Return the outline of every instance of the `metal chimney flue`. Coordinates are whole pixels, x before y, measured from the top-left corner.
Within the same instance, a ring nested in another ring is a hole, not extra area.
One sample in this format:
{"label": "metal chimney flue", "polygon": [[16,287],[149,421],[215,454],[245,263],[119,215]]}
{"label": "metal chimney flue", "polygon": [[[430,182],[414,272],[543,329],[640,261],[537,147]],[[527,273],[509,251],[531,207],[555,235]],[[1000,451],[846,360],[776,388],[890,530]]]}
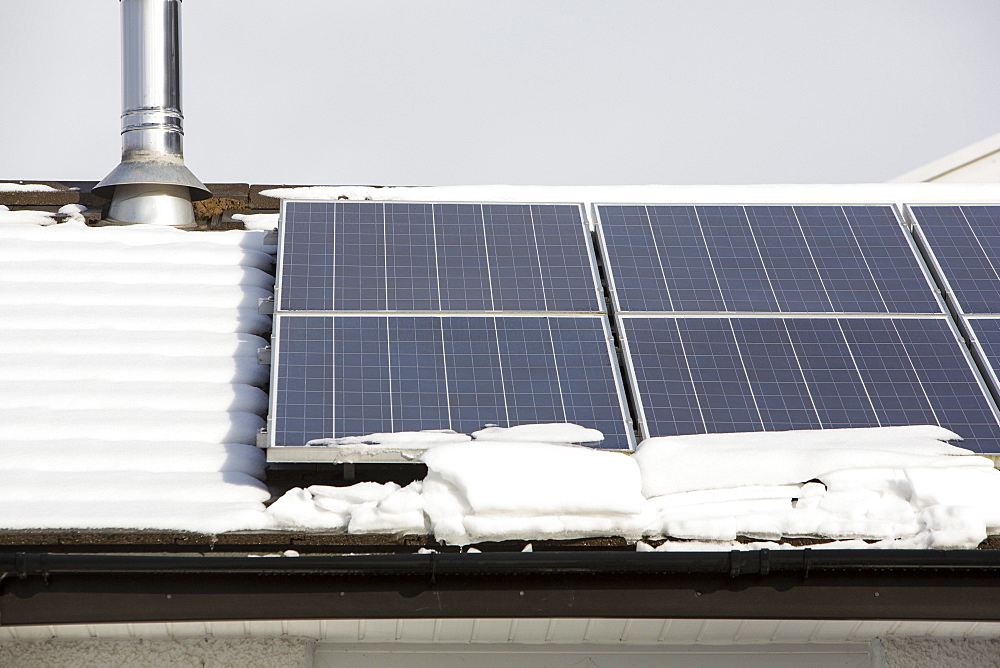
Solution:
{"label": "metal chimney flue", "polygon": [[125,223],[147,223],[174,226],[189,226],[195,224],[191,202],[211,197],[211,193],[183,163],[183,118],[181,101],[180,0],[121,0],[122,62],[122,162],[92,190],[96,195],[111,199],[108,219]]}

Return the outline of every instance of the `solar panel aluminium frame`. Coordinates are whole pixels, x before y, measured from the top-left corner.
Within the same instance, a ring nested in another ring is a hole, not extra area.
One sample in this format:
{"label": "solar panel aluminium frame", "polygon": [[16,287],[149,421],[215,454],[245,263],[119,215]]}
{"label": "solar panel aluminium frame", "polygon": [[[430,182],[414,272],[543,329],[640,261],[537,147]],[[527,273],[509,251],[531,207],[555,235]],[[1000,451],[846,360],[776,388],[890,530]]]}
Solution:
{"label": "solar panel aluminium frame", "polygon": [[[957,318],[968,315],[980,315],[976,312],[966,312],[961,304],[944,268],[937,257],[934,246],[930,241],[913,211],[914,207],[969,207],[986,206],[1000,208],[1000,202],[988,202],[936,203],[905,204],[902,211],[906,224],[909,228],[921,255],[929,267],[939,291],[943,293],[943,298],[948,307]],[[985,315],[1000,315],[999,313]]]}
{"label": "solar panel aluminium frame", "polygon": [[[316,461],[339,462],[338,449],[275,443],[276,431],[274,427],[277,415],[279,378],[280,330],[283,319],[315,316],[334,317],[342,316],[349,317],[393,318],[412,317],[443,318],[476,317],[507,318],[525,318],[596,319],[600,321],[608,354],[608,360],[615,387],[615,394],[623,420],[623,429],[628,445],[628,450],[607,450],[611,452],[632,452],[637,446],[636,431],[625,382],[621,373],[620,362],[608,314],[598,313],[573,314],[559,313],[494,313],[472,312],[438,313],[326,312],[284,312],[275,314],[271,348],[270,388],[266,426],[268,461],[299,462]],[[389,458],[370,461],[393,462],[411,462],[412,458]]]}
{"label": "solar panel aluminium frame", "polygon": [[[281,278],[283,274],[285,253],[285,237],[284,228],[288,204],[296,203],[323,204],[370,204],[428,205],[537,206],[570,206],[578,209],[594,287],[596,302],[600,311],[464,311],[462,313],[490,314],[539,313],[558,314],[562,313],[587,314],[594,313],[609,314],[611,305],[606,300],[593,241],[594,230],[585,204],[577,202],[560,202],[442,201],[377,200],[281,199],[277,229],[278,237],[277,254],[275,270],[275,287],[274,296],[275,312],[290,313],[326,313],[331,312],[361,314],[369,311],[326,310],[316,311],[290,311],[281,309]],[[443,313],[439,310],[422,310],[418,311],[396,310],[377,311],[382,314],[432,314]]]}
{"label": "solar panel aluminium frame", "polygon": [[962,333],[951,316],[947,314],[812,314],[736,313],[723,312],[686,314],[667,313],[630,312],[615,314],[615,323],[620,336],[621,351],[627,377],[626,382],[634,410],[635,426],[641,440],[652,437],[648,428],[648,421],[639,390],[637,374],[630,345],[623,321],[627,319],[643,319],[647,318],[670,319],[748,319],[763,318],[786,319],[820,319],[835,320],[839,319],[924,320],[939,320],[945,322],[955,338],[955,342],[974,377],[995,419],[1000,423],[1000,407],[997,403],[997,398],[990,386],[990,380],[985,378],[973,354],[965,344]]}
{"label": "solar panel aluminium frame", "polygon": [[[647,207],[660,206],[683,207],[792,207],[804,206],[815,207],[885,207],[891,211],[939,308],[939,313],[929,313],[911,314],[931,317],[949,314],[948,306],[943,297],[938,283],[911,231],[912,224],[906,217],[907,211],[903,211],[896,203],[842,202],[831,202],[803,203],[799,202],[709,203],[672,202],[656,203],[595,202],[590,205],[591,218],[594,223],[594,231],[600,252],[600,262],[604,269],[612,313],[628,313],[654,315],[689,315],[722,313],[788,316],[805,315],[812,312],[781,312],[697,311],[629,311],[621,309],[613,269],[610,265],[609,255],[600,214],[600,206],[630,206]],[[859,312],[821,312],[821,315],[859,315]],[[889,312],[874,312],[873,315],[886,316],[897,315]]]}

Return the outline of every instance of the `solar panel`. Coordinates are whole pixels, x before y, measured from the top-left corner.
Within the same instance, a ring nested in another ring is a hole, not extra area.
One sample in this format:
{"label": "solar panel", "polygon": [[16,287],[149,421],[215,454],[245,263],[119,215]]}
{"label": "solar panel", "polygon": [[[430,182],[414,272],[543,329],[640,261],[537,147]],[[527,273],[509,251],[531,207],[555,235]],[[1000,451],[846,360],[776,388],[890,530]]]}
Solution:
{"label": "solar panel", "polygon": [[646,206],[598,205],[596,209],[606,268],[617,310],[629,312],[887,313],[941,313],[943,309],[932,288],[929,277],[891,206]]}
{"label": "solar panel", "polygon": [[293,202],[284,203],[280,230],[276,307],[281,311],[448,312],[606,312],[596,275],[595,259],[580,205],[395,203],[391,202]]}
{"label": "solar panel", "polygon": [[996,408],[950,320],[945,317],[864,317],[842,318],[778,317],[665,317],[619,316],[619,321],[643,436],[746,431],[937,424],[950,428],[965,438],[965,446],[983,453],[1000,453],[1000,425]]}
{"label": "solar panel", "polygon": [[277,314],[274,339],[276,367],[273,383],[270,432],[273,446],[301,446],[311,439],[429,429],[453,429],[467,434],[489,424],[508,426],[531,423],[571,422],[602,430],[606,439],[595,447],[629,451],[634,442],[607,322],[603,316],[489,316],[317,315]]}
{"label": "solar panel", "polygon": [[911,206],[910,211],[916,223],[917,236],[936,270],[943,286],[949,293],[960,313],[1000,314],[1000,206]]}

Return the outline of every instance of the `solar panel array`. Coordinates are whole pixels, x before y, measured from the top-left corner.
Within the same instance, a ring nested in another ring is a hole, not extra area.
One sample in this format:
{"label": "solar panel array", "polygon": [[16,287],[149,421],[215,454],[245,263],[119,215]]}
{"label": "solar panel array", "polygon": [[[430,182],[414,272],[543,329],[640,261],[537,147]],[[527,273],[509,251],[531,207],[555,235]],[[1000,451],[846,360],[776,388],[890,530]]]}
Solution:
{"label": "solar panel array", "polygon": [[996,396],[1000,397],[1000,337],[997,333],[997,320],[988,316],[1000,314],[1000,206],[967,205],[963,206],[914,206],[908,207],[918,241],[956,316],[958,323],[969,339],[971,348]]}
{"label": "solar panel array", "polygon": [[942,424],[963,435],[980,452],[1000,452],[1000,428],[989,397],[951,322],[946,317],[918,318],[754,318],[675,318],[624,316],[622,322],[647,435],[926,424]]}
{"label": "solar panel array", "polygon": [[892,206],[640,206],[602,205],[597,207],[606,263],[617,310],[630,312],[883,313],[942,313],[942,307]]}
{"label": "solar panel array", "polygon": [[277,331],[277,386],[281,395],[273,435],[278,444],[303,444],[315,438],[430,429],[453,429],[466,434],[492,424],[505,426],[534,423],[573,422],[602,430],[606,439],[596,447],[624,450],[631,449],[631,430],[623,418],[623,404],[606,320],[599,316],[456,316],[292,315],[280,319]]}
{"label": "solar panel array", "polygon": [[931,276],[893,206],[642,206],[600,205],[596,207],[606,271],[618,313],[617,321],[642,437],[694,433],[879,426],[932,423],[944,425],[969,438],[972,448],[985,452],[1000,451],[1000,425],[993,400],[939,298]]}
{"label": "solar panel array", "polygon": [[600,429],[606,438],[594,447],[629,451],[635,444],[602,293],[592,244],[581,206],[362,202],[287,202],[280,227],[270,444],[300,446],[313,439],[441,428],[468,433],[492,424],[502,426],[546,422],[572,422]]}
{"label": "solar panel array", "polygon": [[957,311],[962,314],[1000,314],[1000,206],[912,206],[909,210],[915,222],[918,236],[936,271],[943,286],[953,301]]}
{"label": "solar panel array", "polygon": [[[1000,414],[996,407],[1000,353],[1000,319],[969,314],[1000,314],[1000,207],[911,207],[916,243],[893,206],[737,206],[597,205],[594,209],[598,244],[615,317],[609,319],[590,235],[579,205],[350,202],[285,202],[280,232],[270,444],[300,446],[313,439],[384,432],[448,428],[467,433],[492,423],[504,426],[537,422],[576,422],[605,432],[604,449],[631,449],[634,435],[614,344],[616,334],[640,436],[938,423],[964,436],[967,448],[1000,454]],[[942,285],[960,314],[954,322],[937,285]],[[972,338],[972,355],[961,338]]]}
{"label": "solar panel array", "polygon": [[579,205],[456,204],[451,203],[339,202],[289,202],[283,212],[276,305],[281,311],[436,312],[603,312],[605,308],[599,290],[591,245]]}

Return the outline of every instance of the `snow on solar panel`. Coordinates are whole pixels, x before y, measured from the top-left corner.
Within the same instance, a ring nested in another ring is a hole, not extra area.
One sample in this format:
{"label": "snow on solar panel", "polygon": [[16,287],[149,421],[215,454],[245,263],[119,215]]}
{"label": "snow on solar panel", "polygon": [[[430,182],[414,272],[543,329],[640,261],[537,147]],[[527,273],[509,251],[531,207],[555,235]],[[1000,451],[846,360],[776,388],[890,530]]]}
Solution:
{"label": "snow on solar panel", "polygon": [[841,318],[780,317],[667,317],[619,316],[642,436],[748,431],[935,424],[951,429],[965,438],[965,446],[982,453],[1000,453],[1000,428],[997,411],[948,317],[863,317]]}
{"label": "snow on solar panel", "polygon": [[277,287],[277,308],[281,311],[433,311],[604,312],[606,308],[599,288],[589,234],[579,205],[460,204],[375,202],[291,202],[283,204]]}
{"label": "snow on solar panel", "polygon": [[941,313],[943,309],[892,206],[744,206],[600,205],[596,207],[606,268],[617,310],[631,312],[888,313]]}
{"label": "snow on solar panel", "polygon": [[570,422],[601,430],[606,439],[595,447],[629,451],[634,443],[606,320],[603,316],[489,316],[315,315],[277,314],[274,339],[277,368],[272,389],[271,433],[274,446],[302,446],[312,439],[427,429],[451,429],[468,434],[489,424],[508,426],[531,423]]}
{"label": "snow on solar panel", "polygon": [[978,313],[991,314],[1000,313],[1000,206],[911,206],[910,211],[916,223],[917,235],[937,272],[942,285],[950,294],[960,313]]}

